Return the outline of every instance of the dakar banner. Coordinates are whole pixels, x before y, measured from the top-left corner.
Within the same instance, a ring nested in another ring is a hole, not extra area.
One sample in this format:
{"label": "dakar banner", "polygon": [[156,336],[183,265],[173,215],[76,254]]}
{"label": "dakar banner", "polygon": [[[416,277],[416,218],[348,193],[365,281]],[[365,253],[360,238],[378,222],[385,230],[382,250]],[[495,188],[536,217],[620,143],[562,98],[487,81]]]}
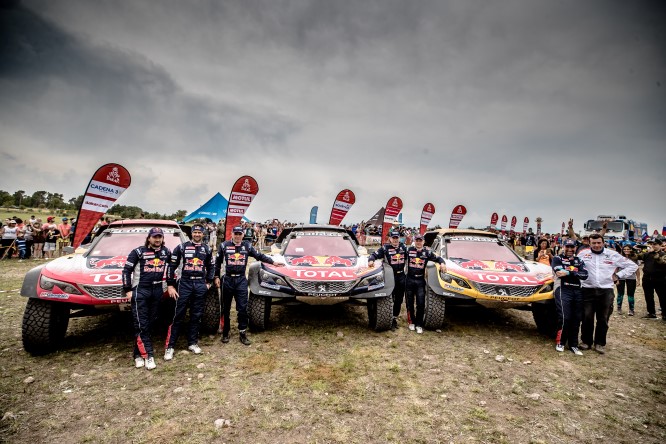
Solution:
{"label": "dakar banner", "polygon": [[505,234],[506,230],[506,226],[508,221],[508,219],[506,215],[503,215],[501,221],[501,233],[504,234]]}
{"label": "dakar banner", "polygon": [[496,212],[491,215],[490,227],[493,229],[496,229],[496,227],[499,217],[497,213]]}
{"label": "dakar banner", "polygon": [[523,235],[525,235],[526,234],[529,222],[529,218],[527,217],[525,217],[523,223]]}
{"label": "dakar banner", "polygon": [[385,209],[382,227],[382,239],[381,243],[384,244],[388,241],[389,233],[392,227],[393,227],[393,223],[397,221],[398,214],[402,211],[403,204],[402,200],[398,197],[394,196],[389,199],[386,204]]}
{"label": "dakar banner", "polygon": [[422,236],[424,234],[435,212],[435,206],[431,203],[426,203],[423,208],[420,223],[420,229],[419,231]]}
{"label": "dakar banner", "polygon": [[77,248],[91,231],[99,220],[109,209],[130,185],[131,181],[131,177],[127,169],[118,164],[106,164],[99,168],[94,174],[89,183],[84,195],[76,220],[76,225],[73,243],[72,247]]}
{"label": "dakar banner", "polygon": [[317,215],[318,211],[318,206],[313,206],[310,212],[310,218],[309,223],[312,224],[316,224]]}
{"label": "dakar banner", "polygon": [[517,223],[517,217],[515,216],[513,216],[511,220],[510,234],[511,232],[512,234],[515,232],[515,228]]}
{"label": "dakar banner", "polygon": [[453,210],[450,219],[449,228],[454,229],[458,228],[460,223],[467,212],[466,208],[462,205],[457,205]]}
{"label": "dakar banner", "polygon": [[335,199],[331,213],[329,221],[329,225],[339,225],[342,221],[355,202],[355,196],[353,192],[348,189],[344,189],[339,193]]}
{"label": "dakar banner", "polygon": [[259,191],[258,184],[255,179],[250,176],[243,176],[237,180],[233,186],[228,200],[226,224],[225,235],[225,240],[231,239],[233,227],[241,225],[242,218],[243,218],[247,209],[258,192]]}

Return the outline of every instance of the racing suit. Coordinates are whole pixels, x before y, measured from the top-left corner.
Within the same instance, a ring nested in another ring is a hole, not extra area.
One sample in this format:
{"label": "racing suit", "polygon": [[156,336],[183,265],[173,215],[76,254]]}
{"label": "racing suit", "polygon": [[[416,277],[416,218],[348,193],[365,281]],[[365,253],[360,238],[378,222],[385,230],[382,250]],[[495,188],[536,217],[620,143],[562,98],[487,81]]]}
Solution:
{"label": "racing suit", "polygon": [[[445,262],[443,258],[437,256],[429,249],[424,247],[420,251],[414,246],[407,248],[407,256],[408,260],[407,265],[405,292],[408,315],[408,319],[412,320],[416,327],[423,327],[425,303],[425,286],[426,288],[425,274],[426,266],[428,261],[434,261],[441,264]],[[416,298],[416,313],[414,313],[414,304]]]}
{"label": "racing suit", "polygon": [[223,336],[229,336],[230,326],[230,310],[231,300],[235,298],[238,321],[239,332],[244,332],[248,324],[247,306],[248,298],[248,282],[246,276],[246,270],[249,255],[262,262],[273,264],[273,259],[253,248],[249,242],[243,240],[238,246],[231,241],[224,241],[219,247],[215,264],[215,278],[220,277],[222,263],[225,263],[225,274],[222,279],[222,315],[221,324]]}
{"label": "racing suit", "polygon": [[[392,269],[395,283],[393,294],[393,316],[395,320],[400,314],[401,306],[403,302],[405,291],[405,260],[407,249],[404,243],[400,242],[397,247],[393,247],[390,243],[383,246],[374,252],[368,257],[368,261],[374,261],[378,259],[385,259]],[[408,322],[413,323],[409,316],[408,314]]]}
{"label": "racing suit", "polygon": [[658,297],[659,303],[662,310],[662,319],[666,320],[666,252],[662,250],[658,252],[653,251],[640,254],[638,258],[644,261],[642,283],[648,314],[651,317],[656,317],[656,310],[654,298],[655,291]]}
{"label": "racing suit", "polygon": [[615,297],[613,274],[619,279],[625,279],[635,273],[638,268],[637,264],[613,250],[604,247],[600,252],[596,252],[590,248],[584,248],[578,252],[577,257],[583,260],[588,273],[588,278],[582,282],[583,306],[583,316],[581,332],[581,341],[587,345],[599,345],[605,348],[609,319],[613,309],[613,301]]}
{"label": "racing suit", "polygon": [[164,276],[170,256],[169,249],[163,246],[156,250],[143,246],[130,251],[122,273],[122,283],[124,293],[132,291],[131,305],[135,335],[134,358],[140,357],[144,358],[153,357],[154,351],[150,335],[154,323],[158,315],[158,309],[164,293]]}
{"label": "racing suit", "polygon": [[581,288],[581,281],[587,279],[588,275],[584,262],[579,258],[575,256],[567,257],[563,254],[554,257],[552,263],[553,272],[566,271],[570,274],[564,276],[555,278],[555,290],[554,294],[558,320],[557,324],[559,327],[556,337],[556,344],[566,345],[568,341],[569,347],[578,347],[578,337],[583,308],[583,298]]}
{"label": "racing suit", "polygon": [[[176,303],[173,320],[168,329],[166,341],[166,348],[173,348],[177,341],[181,324],[189,304],[190,307],[190,318],[187,339],[188,345],[197,344],[200,324],[203,313],[206,296],[208,289],[207,285],[213,282],[215,261],[210,247],[204,243],[196,244],[190,240],[174,248],[167,270],[167,285],[177,287],[178,296]],[[182,262],[181,280],[176,281],[176,271]]]}

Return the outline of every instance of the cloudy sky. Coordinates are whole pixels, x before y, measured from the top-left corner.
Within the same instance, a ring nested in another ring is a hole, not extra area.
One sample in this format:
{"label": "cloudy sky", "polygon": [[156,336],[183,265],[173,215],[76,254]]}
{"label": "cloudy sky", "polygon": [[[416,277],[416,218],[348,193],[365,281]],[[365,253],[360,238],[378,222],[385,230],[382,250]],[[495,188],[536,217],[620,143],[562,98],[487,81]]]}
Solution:
{"label": "cloudy sky", "polygon": [[344,222],[366,220],[394,194],[403,198],[405,223],[417,225],[423,205],[430,200],[438,209],[431,224],[446,225],[454,205],[463,203],[469,210],[461,226],[488,224],[491,213],[544,218],[544,231],[559,231],[561,222],[572,216],[580,230],[583,221],[603,213],[624,213],[660,230],[666,219],[666,8],[657,1],[521,0],[494,2],[477,0],[417,1],[164,0],[154,1],[0,0],[0,190],[57,191],[69,198],[82,194],[92,173],[104,163],[119,162],[132,173],[132,185],[118,203],[160,212],[192,211],[218,191],[226,196],[237,178],[248,173],[257,179],[261,190],[247,213],[254,220],[274,218],[306,222],[312,205],[320,206],[320,221],[327,220],[334,197],[343,187],[353,189],[358,200]]}

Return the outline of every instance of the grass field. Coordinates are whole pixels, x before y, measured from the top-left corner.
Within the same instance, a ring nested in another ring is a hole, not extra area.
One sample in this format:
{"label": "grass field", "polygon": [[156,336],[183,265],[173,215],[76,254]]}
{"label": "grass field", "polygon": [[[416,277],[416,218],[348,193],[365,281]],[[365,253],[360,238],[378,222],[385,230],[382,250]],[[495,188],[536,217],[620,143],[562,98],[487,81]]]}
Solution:
{"label": "grass field", "polygon": [[[157,370],[133,369],[131,355],[132,330],[129,315],[120,313],[72,320],[62,350],[44,357],[32,357],[21,348],[21,319],[26,300],[17,293],[24,274],[34,263],[0,262],[0,416],[0,442],[97,442],[356,443],[408,442],[423,443],[666,443],[666,323],[613,314],[606,356],[587,351],[583,357],[555,352],[552,341],[537,334],[530,312],[462,309],[448,311],[448,324],[443,331],[418,335],[407,330],[403,318],[398,332],[374,333],[367,328],[367,315],[362,307],[330,307],[274,308],[271,330],[250,336],[254,342],[249,348],[239,344],[232,315],[232,341],[225,345],[215,336],[201,338],[202,355],[189,354],[182,338],[173,361],[166,363],[159,357]],[[643,297],[639,288],[637,314],[644,311]],[[165,331],[154,334],[155,342],[162,345]]]}

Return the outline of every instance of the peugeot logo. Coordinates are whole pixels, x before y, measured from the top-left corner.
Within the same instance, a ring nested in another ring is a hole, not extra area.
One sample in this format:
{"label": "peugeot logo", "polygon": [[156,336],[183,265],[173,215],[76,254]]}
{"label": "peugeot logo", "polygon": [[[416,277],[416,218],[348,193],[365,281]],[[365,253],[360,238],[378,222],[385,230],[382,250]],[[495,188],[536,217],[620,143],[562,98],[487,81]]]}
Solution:
{"label": "peugeot logo", "polygon": [[322,292],[326,292],[327,290],[327,289],[326,285],[322,284],[318,286],[318,291]]}
{"label": "peugeot logo", "polygon": [[498,294],[502,296],[508,296],[509,294],[509,293],[505,288],[501,288],[501,287],[497,289]]}

